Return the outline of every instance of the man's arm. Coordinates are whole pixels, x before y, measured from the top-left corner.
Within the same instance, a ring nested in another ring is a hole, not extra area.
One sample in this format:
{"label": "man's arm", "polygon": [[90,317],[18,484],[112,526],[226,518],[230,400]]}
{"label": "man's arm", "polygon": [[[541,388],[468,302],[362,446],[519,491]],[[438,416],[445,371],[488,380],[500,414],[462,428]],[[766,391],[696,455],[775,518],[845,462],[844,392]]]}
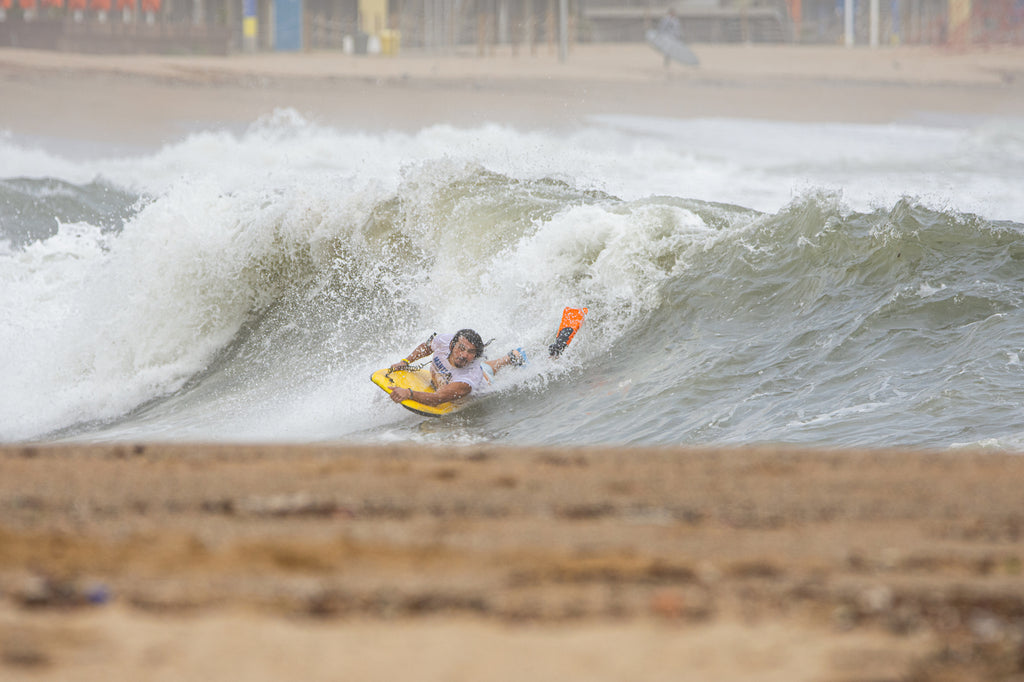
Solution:
{"label": "man's arm", "polygon": [[400,370],[408,367],[411,363],[428,356],[432,354],[430,343],[434,336],[417,346],[407,357],[391,365],[390,369],[394,371]]}
{"label": "man's arm", "polygon": [[434,406],[463,398],[471,393],[472,388],[469,384],[462,382],[451,382],[435,392],[414,391],[407,388],[394,388],[389,395],[394,402],[400,402],[411,399],[422,404]]}

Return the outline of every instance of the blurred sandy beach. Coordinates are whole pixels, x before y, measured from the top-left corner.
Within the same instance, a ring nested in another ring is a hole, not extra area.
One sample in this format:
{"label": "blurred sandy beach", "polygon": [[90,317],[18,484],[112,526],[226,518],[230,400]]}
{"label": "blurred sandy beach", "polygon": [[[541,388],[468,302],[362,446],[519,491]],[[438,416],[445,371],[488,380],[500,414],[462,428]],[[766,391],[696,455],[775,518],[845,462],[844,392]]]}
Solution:
{"label": "blurred sandy beach", "polygon": [[404,446],[384,447],[119,444],[90,446],[10,446],[0,450],[0,667],[5,680],[494,680],[1017,680],[1024,669],[1024,609],[1019,481],[1024,474],[1024,458],[1001,453],[767,449],[580,449]]}
{"label": "blurred sandy beach", "polygon": [[279,107],[290,107],[313,120],[344,128],[413,130],[438,123],[465,126],[499,123],[522,127],[576,127],[593,115],[620,114],[685,118],[718,117],[860,123],[914,122],[939,123],[967,119],[1023,115],[1024,111],[1024,47],[1002,47],[957,52],[933,47],[900,47],[875,50],[827,46],[739,45],[697,45],[701,66],[664,68],[659,54],[643,44],[576,45],[564,63],[552,52],[449,55],[349,56],[337,53],[263,54],[220,57],[82,55],[10,49],[0,50],[0,94],[4,102],[0,127],[22,134],[152,145],[179,138],[195,130],[215,126],[243,126]]}

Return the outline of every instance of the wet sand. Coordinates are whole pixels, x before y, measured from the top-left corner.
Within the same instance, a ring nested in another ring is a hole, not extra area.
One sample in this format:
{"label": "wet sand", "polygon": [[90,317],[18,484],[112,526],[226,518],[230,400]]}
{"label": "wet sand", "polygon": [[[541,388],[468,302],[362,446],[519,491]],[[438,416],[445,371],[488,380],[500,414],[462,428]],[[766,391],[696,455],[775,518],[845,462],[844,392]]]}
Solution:
{"label": "wet sand", "polygon": [[[410,445],[371,448],[341,445],[172,445],[144,444],[0,446],[0,679],[9,680],[561,680],[1024,680],[1023,457],[985,452],[811,451],[794,448],[652,449],[439,448]],[[889,49],[696,46],[701,68],[663,67],[659,57],[643,45],[577,46],[563,65],[554,54],[351,57],[336,54],[258,55],[223,58],[86,56],[0,49],[0,128],[59,148],[79,141],[109,149],[160,146],[200,129],[239,129],[282,106],[316,121],[345,128],[408,131],[435,124],[564,128],[604,114],[692,117],[714,116],[859,123],[976,121],[1024,114],[1024,49],[1004,48],[953,53],[929,48]]]}

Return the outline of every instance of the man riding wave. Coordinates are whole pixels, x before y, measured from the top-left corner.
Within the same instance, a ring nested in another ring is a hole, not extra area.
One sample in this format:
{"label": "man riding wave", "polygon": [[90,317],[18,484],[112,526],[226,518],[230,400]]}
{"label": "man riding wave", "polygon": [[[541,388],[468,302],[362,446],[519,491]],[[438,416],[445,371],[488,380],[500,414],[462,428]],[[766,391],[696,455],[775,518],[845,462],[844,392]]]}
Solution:
{"label": "man riding wave", "polygon": [[407,369],[412,362],[432,355],[430,370],[434,392],[418,391],[407,388],[394,388],[389,394],[394,403],[410,400],[426,405],[435,406],[467,397],[475,390],[480,391],[499,368],[512,364],[516,366],[526,363],[525,353],[519,348],[493,361],[482,361],[485,345],[479,334],[471,329],[463,329],[451,334],[435,334],[415,348],[409,355],[390,367],[392,371]]}

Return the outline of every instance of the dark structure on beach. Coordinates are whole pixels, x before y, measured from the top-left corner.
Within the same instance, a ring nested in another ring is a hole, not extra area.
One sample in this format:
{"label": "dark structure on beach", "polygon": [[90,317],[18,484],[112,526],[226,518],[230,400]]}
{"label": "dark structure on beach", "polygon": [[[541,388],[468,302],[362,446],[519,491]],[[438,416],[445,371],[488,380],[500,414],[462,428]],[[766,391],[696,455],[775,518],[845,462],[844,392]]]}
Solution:
{"label": "dark structure on beach", "polygon": [[681,20],[684,40],[691,43],[727,42],[798,43],[920,44],[1024,43],[1024,0],[853,0],[848,14],[843,0],[681,0],[674,2],[643,0],[0,0],[0,45],[85,52],[226,54],[237,51],[290,50],[342,50],[349,53],[396,54],[400,49],[438,52],[464,50],[485,54],[499,45],[529,51],[552,48],[562,35],[572,42],[626,42],[643,40],[643,34],[672,6]]}

